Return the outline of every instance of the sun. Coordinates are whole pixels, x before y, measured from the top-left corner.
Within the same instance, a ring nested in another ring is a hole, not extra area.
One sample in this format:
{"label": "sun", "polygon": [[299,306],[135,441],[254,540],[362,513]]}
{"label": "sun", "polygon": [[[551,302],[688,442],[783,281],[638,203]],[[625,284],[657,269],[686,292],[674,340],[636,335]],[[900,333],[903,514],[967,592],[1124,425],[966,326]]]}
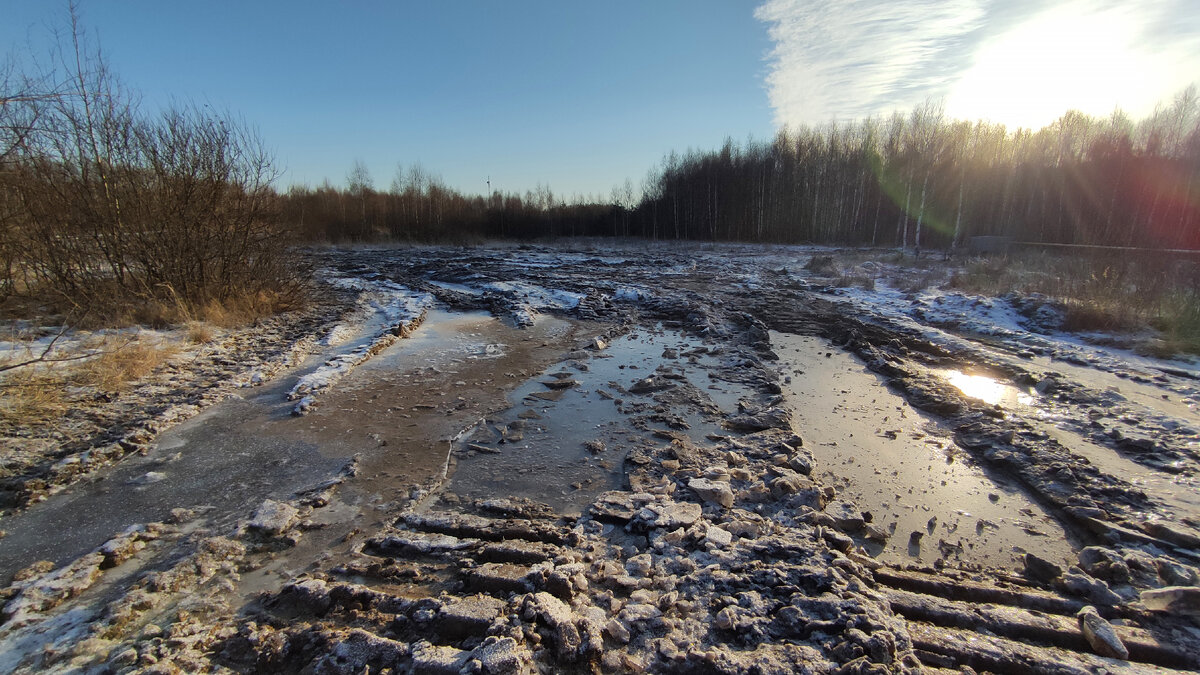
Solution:
{"label": "sun", "polygon": [[1114,9],[1099,11],[1084,3],[1071,3],[1039,14],[990,41],[983,43],[974,55],[973,63],[947,96],[946,113],[961,119],[986,119],[1013,127],[1037,129],[1049,124],[1069,110],[1077,110],[1093,116],[1106,117],[1118,107],[1136,117],[1150,112],[1158,101],[1171,95],[1172,76],[1177,66],[1138,43],[1140,22],[1128,10]]}

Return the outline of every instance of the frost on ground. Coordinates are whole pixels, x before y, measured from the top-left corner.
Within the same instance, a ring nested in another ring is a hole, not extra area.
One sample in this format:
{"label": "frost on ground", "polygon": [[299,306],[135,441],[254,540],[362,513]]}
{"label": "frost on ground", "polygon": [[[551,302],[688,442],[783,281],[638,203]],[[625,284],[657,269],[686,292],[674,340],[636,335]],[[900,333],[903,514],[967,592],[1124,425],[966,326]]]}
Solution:
{"label": "frost on ground", "polygon": [[[344,344],[359,330],[375,331],[366,340],[349,350],[332,356],[315,370],[303,375],[287,394],[289,400],[299,400],[292,411],[297,415],[306,414],[316,405],[319,395],[359,365],[420,325],[433,299],[430,295],[413,291],[393,282],[337,277],[327,281],[333,287],[358,292],[357,307],[350,322],[340,323],[333,327],[323,342],[330,347]],[[356,329],[355,324],[367,323]]]}
{"label": "frost on ground", "polygon": [[[885,280],[898,271],[872,261],[873,289],[848,288],[812,260],[842,253],[802,247],[710,246],[682,248],[641,244],[578,250],[538,247],[324,251],[312,253],[349,308],[341,323],[310,324],[307,334],[325,358],[290,373],[299,379],[332,367],[311,416],[272,421],[325,452],[354,452],[353,467],[292,493],[265,492],[237,509],[237,524],[200,509],[176,509],[161,521],[115,532],[113,541],[57,566],[31,561],[4,592],[0,666],[17,673],[75,669],[120,672],[755,672],[1163,672],[1200,669],[1200,555],[1198,383],[1196,361],[1141,357],[1061,332],[1052,307],[1036,298],[982,298],[934,288],[903,293]],[[899,465],[917,455],[941,465],[968,465],[984,504],[1024,501],[1004,528],[934,499]],[[370,351],[395,326],[412,326],[428,307],[431,313],[471,312],[464,335],[398,342]],[[855,501],[856,481],[882,471],[869,452],[893,453],[896,491],[871,509]],[[1023,395],[989,403],[951,374],[975,375]],[[4,518],[50,518],[68,494]],[[527,326],[489,358],[471,358],[515,326]],[[1008,556],[999,564],[978,552],[997,539]],[[827,407],[842,416],[805,426],[810,410]],[[217,405],[196,429],[231,414]],[[266,421],[236,418],[238,428],[265,429]],[[429,466],[423,477],[408,470],[419,459]],[[796,390],[832,403],[794,400]],[[558,352],[539,362],[532,350]],[[302,457],[273,456],[283,466]]]}

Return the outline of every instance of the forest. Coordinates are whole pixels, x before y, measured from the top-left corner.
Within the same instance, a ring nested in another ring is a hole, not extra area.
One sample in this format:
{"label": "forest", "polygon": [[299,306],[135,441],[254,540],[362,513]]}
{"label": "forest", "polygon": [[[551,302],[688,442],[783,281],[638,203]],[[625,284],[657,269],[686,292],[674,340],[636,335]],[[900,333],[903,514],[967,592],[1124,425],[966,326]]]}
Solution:
{"label": "forest", "polygon": [[361,163],[348,174],[346,187],[293,188],[281,196],[284,219],[302,241],[429,241],[442,239],[627,236],[657,239],[841,244],[949,249],[964,245],[971,236],[996,235],[1024,243],[1178,249],[1200,249],[1200,100],[1190,87],[1146,119],[1134,120],[1119,111],[1104,120],[1071,111],[1041,130],[1010,130],[999,124],[948,119],[937,105],[928,103],[891,117],[780,130],[772,141],[725,142],[719,150],[672,152],[648,172],[638,199],[629,183],[614,188],[610,200],[558,199],[546,186],[530,192],[469,196],[456,192],[419,167],[399,168],[389,190],[376,190]]}

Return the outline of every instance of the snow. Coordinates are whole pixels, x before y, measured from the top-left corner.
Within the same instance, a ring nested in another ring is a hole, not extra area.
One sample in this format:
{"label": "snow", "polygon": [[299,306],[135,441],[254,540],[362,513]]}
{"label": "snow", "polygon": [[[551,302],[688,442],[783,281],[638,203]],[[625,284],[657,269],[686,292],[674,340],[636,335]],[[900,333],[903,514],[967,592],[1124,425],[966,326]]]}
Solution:
{"label": "snow", "polygon": [[293,411],[299,414],[305,413],[316,403],[314,395],[327,389],[357,366],[391,343],[410,325],[421,318],[434,301],[430,294],[413,291],[395,282],[342,277],[328,280],[333,286],[359,291],[358,309],[349,323],[344,323],[334,327],[324,341],[329,346],[344,344],[361,331],[363,323],[370,319],[383,325],[369,340],[353,348],[329,357],[324,364],[311,372],[302,376],[288,394],[288,400],[300,399]]}
{"label": "snow", "polygon": [[98,619],[96,613],[83,608],[74,608],[42,621],[23,626],[7,626],[0,634],[0,672],[11,673],[23,666],[30,672],[35,672],[45,655],[66,649],[78,644],[87,637],[94,621]]}
{"label": "snow", "polygon": [[522,304],[536,310],[548,309],[569,310],[576,308],[585,296],[584,294],[555,289],[548,289],[522,282],[491,282],[482,286],[484,290],[498,293],[517,300]]}
{"label": "snow", "polygon": [[575,309],[584,298],[585,294],[558,289],[550,289],[524,282],[489,282],[480,287],[482,291],[502,296],[511,303],[509,311],[517,325],[526,326],[533,325],[539,312],[547,310],[569,311]]}
{"label": "snow", "polygon": [[442,289],[461,293],[474,296],[483,293],[480,289],[459,283],[455,283],[436,280],[429,280],[430,284]]}
{"label": "snow", "polygon": [[615,289],[611,297],[614,301],[635,302],[641,302],[649,300],[653,297],[649,292],[643,289],[629,286],[620,286]]}
{"label": "snow", "polygon": [[1194,360],[1185,361],[1147,357],[1123,349],[1089,344],[1081,336],[1050,329],[1062,320],[1049,305],[1032,312],[1032,319],[1013,306],[1011,297],[996,298],[928,288],[915,294],[906,294],[882,281],[877,281],[874,290],[843,288],[833,291],[833,298],[854,307],[864,316],[879,316],[916,332],[932,342],[959,350],[973,350],[974,344],[947,331],[993,336],[1010,343],[1026,353],[1033,352],[1112,373],[1124,373],[1134,368],[1157,374],[1163,366],[1189,372],[1195,377],[1200,377],[1200,370]]}

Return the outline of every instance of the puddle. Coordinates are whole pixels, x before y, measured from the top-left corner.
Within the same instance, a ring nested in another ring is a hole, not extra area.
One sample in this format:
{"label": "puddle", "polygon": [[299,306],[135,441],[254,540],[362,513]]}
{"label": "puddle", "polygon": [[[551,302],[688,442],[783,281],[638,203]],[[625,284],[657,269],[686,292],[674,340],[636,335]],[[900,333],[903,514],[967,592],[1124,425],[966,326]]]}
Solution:
{"label": "puddle", "polygon": [[400,340],[347,375],[321,397],[312,415],[294,418],[285,394],[302,374],[319,366],[327,358],[370,340],[382,324],[376,317],[340,344],[311,357],[298,370],[221,403],[162,434],[147,457],[133,457],[26,510],[3,519],[7,534],[0,542],[0,580],[34,561],[47,559],[59,565],[87,552],[132,524],[165,520],[172,509],[210,507],[203,516],[209,526],[222,531],[248,515],[266,498],[281,499],[336,474],[352,456],[359,455],[361,476],[342,487],[348,498],[382,508],[406,496],[409,487],[443,471],[448,439],[501,400],[504,391],[560,356],[575,327],[569,322],[551,318],[524,332],[509,328],[486,313],[454,313],[431,309],[424,324],[408,338]]}
{"label": "puddle", "polygon": [[[514,407],[483,422],[455,448],[459,460],[448,489],[463,498],[524,497],[544,502],[567,514],[577,513],[603,491],[624,487],[622,462],[631,447],[666,444],[667,440],[654,436],[654,430],[679,432],[700,443],[707,434],[727,433],[720,425],[724,412],[736,411],[737,399],[751,393],[741,385],[715,380],[708,375],[721,365],[723,354],[713,354],[703,341],[672,330],[640,331],[618,338],[601,351],[589,350],[590,358],[579,361],[565,360],[519,385],[509,397]],[[663,396],[657,403],[649,397],[620,392],[654,373],[661,365],[666,367],[678,387],[663,411]],[[635,425],[635,418],[648,420]]]}
{"label": "puddle", "polygon": [[874,556],[888,563],[922,562],[929,564],[940,558],[1019,569],[1024,551],[1060,562],[1073,561],[1075,551],[1064,529],[1012,482],[976,467],[955,445],[948,430],[911,407],[888,388],[856,358],[818,338],[771,332],[772,344],[790,381],[783,385],[795,427],[816,459],[818,477],[839,489],[839,498],[849,500],[871,513],[873,525],[892,534],[885,544],[861,541]]}
{"label": "puddle", "polygon": [[90,550],[132,524],[164,520],[173,508],[213,507],[203,518],[217,526],[231,526],[234,519],[247,516],[264,498],[285,499],[295,490],[311,485],[342,467],[346,459],[326,456],[312,443],[261,433],[255,428],[268,420],[287,420],[289,403],[283,395],[294,381],[286,378],[264,387],[245,399],[233,398],[162,434],[159,446],[146,457],[132,457],[87,482],[77,484],[37,505],[3,519],[7,535],[0,543],[0,579],[42,558],[60,565]]}
{"label": "puddle", "polygon": [[984,375],[967,374],[959,370],[938,371],[939,376],[944,378],[964,395],[984,402],[990,405],[1000,405],[1006,408],[1013,408],[1017,406],[1033,406],[1036,401],[1036,396],[1028,391],[1024,390],[1012,385]]}

